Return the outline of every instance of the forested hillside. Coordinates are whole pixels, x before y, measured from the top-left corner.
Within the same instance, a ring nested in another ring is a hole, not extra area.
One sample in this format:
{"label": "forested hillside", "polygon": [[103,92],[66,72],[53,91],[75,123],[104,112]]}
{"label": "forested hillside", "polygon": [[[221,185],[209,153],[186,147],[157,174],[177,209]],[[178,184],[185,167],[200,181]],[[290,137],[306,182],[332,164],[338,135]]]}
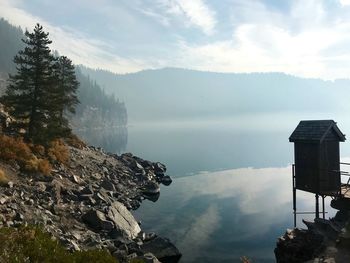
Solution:
{"label": "forested hillside", "polygon": [[[76,75],[79,82],[78,96],[80,103],[77,107],[76,113],[74,116],[70,116],[74,130],[88,128],[102,128],[114,126],[123,126],[127,124],[127,111],[124,103],[116,99],[114,95],[107,95],[104,90],[100,87],[98,83],[77,69],[76,71]],[[1,17],[0,22],[0,94],[4,91],[6,84],[8,73],[15,73],[16,69],[13,59],[19,50],[23,49],[24,46],[21,40],[24,37],[22,29],[14,26],[10,24]]]}
{"label": "forested hillside", "polygon": [[149,70],[128,74],[117,74],[103,70],[94,70],[82,67],[82,72],[88,74],[102,85],[108,93],[117,94],[128,106],[128,116],[129,122],[183,120],[197,118],[211,118],[215,119],[235,116],[243,114],[247,115],[266,114],[279,112],[290,113],[307,112],[311,114],[317,112],[323,116],[329,116],[337,112],[345,112],[349,110],[348,96],[350,83],[348,79],[329,81],[318,79],[310,79],[293,76],[282,73],[216,73],[174,68],[168,68],[153,70]]}

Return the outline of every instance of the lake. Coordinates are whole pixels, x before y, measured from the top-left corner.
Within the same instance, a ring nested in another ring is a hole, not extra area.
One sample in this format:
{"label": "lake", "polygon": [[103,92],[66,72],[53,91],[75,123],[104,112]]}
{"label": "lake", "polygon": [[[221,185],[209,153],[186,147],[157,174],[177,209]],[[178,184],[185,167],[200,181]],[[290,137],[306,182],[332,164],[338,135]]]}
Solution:
{"label": "lake", "polygon": [[[248,115],[211,120],[187,120],[167,122],[130,124],[127,129],[115,129],[104,132],[91,133],[95,136],[82,135],[90,142],[101,146],[112,152],[130,152],[143,158],[164,163],[173,179],[173,183],[167,187],[162,185],[160,199],[156,202],[144,201],[140,208],[134,212],[136,218],[140,220],[145,231],[153,231],[172,240],[183,254],[182,262],[240,262],[240,257],[245,256],[256,262],[274,262],[274,248],[278,237],[293,226],[292,204],[291,167],[293,160],[293,144],[288,142],[288,137],[301,119],[330,119],[330,116],[320,116],[316,114],[285,114],[270,114]],[[298,191],[297,196],[298,211],[314,211],[314,195]],[[345,116],[337,115],[334,119],[339,122],[339,127],[345,134],[350,128],[350,123]],[[349,160],[345,157],[350,155],[350,148],[346,142],[341,144],[341,155],[343,160]],[[330,199],[326,199],[327,218],[335,215],[335,211],[329,207]],[[298,217],[298,226],[303,226],[300,215]],[[312,220],[313,216],[303,216],[303,218]]]}

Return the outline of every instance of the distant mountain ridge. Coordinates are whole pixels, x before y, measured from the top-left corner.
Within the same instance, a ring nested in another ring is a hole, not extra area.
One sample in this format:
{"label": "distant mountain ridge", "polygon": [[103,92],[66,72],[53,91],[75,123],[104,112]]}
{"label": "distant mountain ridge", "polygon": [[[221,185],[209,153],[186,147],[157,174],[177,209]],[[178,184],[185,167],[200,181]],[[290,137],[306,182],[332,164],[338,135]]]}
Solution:
{"label": "distant mountain ridge", "polygon": [[232,116],[238,114],[249,114],[279,112],[296,112],[300,111],[311,112],[335,112],[348,111],[350,107],[347,98],[350,92],[350,80],[343,80],[327,81],[319,79],[307,79],[279,73],[216,73],[174,68],[167,68],[156,70],[147,70],[129,74],[116,74],[103,70],[95,70],[80,66],[81,70],[98,81],[107,92],[117,94],[128,106],[129,119],[133,122],[149,120],[153,121],[175,119],[182,119]]}

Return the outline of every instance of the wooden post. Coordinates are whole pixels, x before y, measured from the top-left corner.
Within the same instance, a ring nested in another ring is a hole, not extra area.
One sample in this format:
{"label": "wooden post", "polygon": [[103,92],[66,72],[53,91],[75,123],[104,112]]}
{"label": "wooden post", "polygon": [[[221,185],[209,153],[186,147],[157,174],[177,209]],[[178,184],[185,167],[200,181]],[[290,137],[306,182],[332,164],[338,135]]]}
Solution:
{"label": "wooden post", "polygon": [[292,181],[293,191],[292,189],[293,193],[293,206],[294,222],[294,228],[296,228],[296,195],[295,178],[295,166],[293,163],[292,168]]}
{"label": "wooden post", "polygon": [[322,195],[322,209],[323,219],[325,219],[325,197],[326,196]]}
{"label": "wooden post", "polygon": [[315,201],[316,211],[316,218],[319,218],[319,195],[317,194],[315,195],[315,199],[316,203]]}

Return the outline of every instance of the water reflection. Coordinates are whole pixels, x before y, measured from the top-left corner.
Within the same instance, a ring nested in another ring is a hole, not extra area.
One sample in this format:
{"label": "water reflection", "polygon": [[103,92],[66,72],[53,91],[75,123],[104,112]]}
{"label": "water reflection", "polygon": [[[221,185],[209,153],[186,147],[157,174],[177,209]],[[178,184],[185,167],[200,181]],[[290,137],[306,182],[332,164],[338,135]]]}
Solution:
{"label": "water reflection", "polygon": [[[292,226],[291,181],[291,166],[279,168],[266,168],[258,169],[248,168],[209,173],[202,173],[188,177],[176,178],[171,186],[162,189],[160,199],[155,203],[146,202],[136,212],[136,216],[142,220],[144,229],[170,237],[176,244],[184,255],[182,262],[240,262],[239,258],[245,255],[257,262],[274,262],[273,250],[275,246],[276,238],[282,234],[285,229]],[[304,193],[300,191],[298,195],[298,208],[302,210],[314,210],[313,194]]]}
{"label": "water reflection", "polygon": [[89,144],[97,147],[101,147],[107,151],[110,152],[119,154],[125,152],[127,144],[128,138],[128,132],[127,127],[123,126],[115,126],[115,127],[96,129],[84,129],[74,130],[74,132]]}

